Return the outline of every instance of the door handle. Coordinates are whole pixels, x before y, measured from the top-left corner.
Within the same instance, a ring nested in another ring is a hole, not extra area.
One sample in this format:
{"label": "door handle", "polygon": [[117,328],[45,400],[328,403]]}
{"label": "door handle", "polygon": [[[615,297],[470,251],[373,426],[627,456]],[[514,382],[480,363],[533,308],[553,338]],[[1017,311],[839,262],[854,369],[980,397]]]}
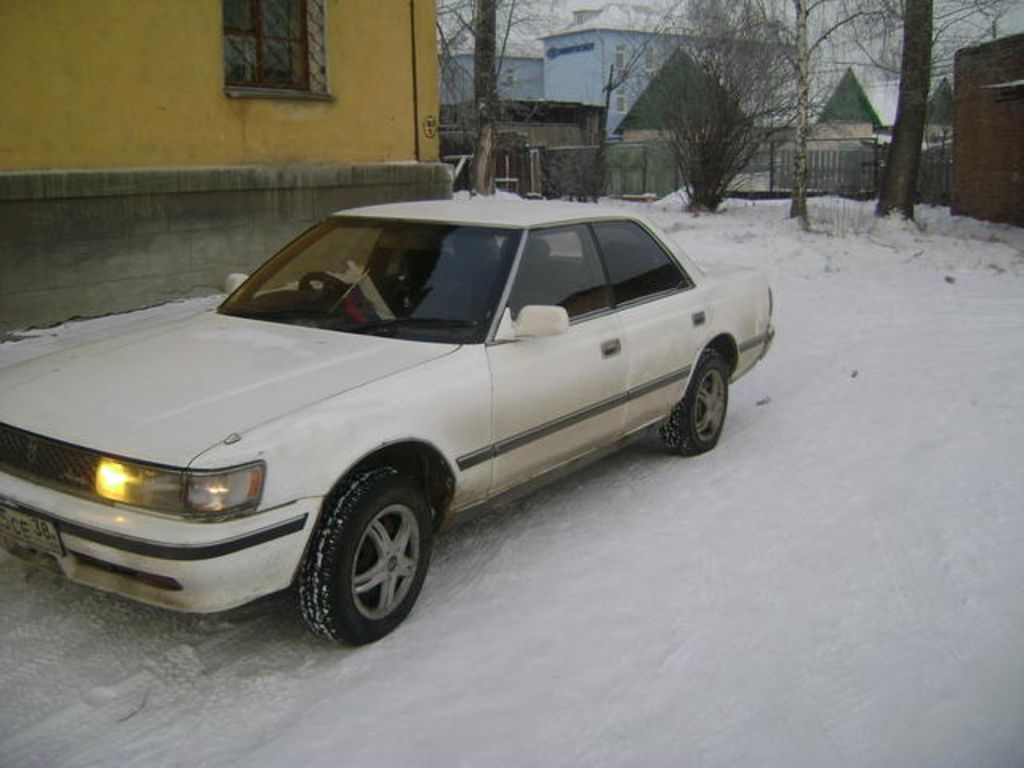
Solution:
{"label": "door handle", "polygon": [[618,354],[621,350],[621,341],[618,339],[613,339],[602,342],[601,347],[601,353],[604,358],[608,358]]}

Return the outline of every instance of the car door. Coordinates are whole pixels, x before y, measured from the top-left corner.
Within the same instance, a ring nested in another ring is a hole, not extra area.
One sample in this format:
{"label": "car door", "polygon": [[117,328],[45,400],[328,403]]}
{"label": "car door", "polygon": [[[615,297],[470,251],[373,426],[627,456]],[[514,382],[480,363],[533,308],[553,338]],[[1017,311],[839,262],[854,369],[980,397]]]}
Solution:
{"label": "car door", "polygon": [[625,414],[624,401],[628,364],[620,323],[611,308],[610,293],[590,231],[585,224],[533,230],[529,235],[506,303],[514,319],[526,305],[555,305],[565,307],[571,321],[566,334],[493,343],[486,349],[492,381],[493,444],[493,492],[499,492],[611,442],[623,434]]}
{"label": "car door", "polygon": [[637,222],[626,220],[595,221],[593,228],[607,272],[622,329],[623,344],[628,353],[626,429],[632,431],[664,417],[681,395],[702,339],[701,328],[706,319],[701,292],[695,289],[693,281],[655,238]]}

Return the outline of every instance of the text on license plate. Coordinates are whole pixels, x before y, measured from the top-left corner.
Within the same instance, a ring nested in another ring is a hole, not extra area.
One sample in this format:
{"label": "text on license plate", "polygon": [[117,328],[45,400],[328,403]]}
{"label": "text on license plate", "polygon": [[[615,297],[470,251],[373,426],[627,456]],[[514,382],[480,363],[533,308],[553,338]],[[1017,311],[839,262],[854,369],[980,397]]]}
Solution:
{"label": "text on license plate", "polygon": [[0,536],[4,536],[19,544],[50,554],[59,555],[63,553],[61,542],[55,525],[47,520],[30,515],[0,504]]}

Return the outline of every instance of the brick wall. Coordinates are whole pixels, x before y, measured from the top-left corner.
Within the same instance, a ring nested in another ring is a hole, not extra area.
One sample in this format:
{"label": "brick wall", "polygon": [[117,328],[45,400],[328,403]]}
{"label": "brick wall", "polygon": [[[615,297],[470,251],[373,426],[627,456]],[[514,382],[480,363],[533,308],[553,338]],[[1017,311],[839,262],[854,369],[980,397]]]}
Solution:
{"label": "brick wall", "polygon": [[1024,226],[1024,82],[1013,87],[992,88],[987,86],[1024,81],[1024,33],[974,47],[957,52],[955,68],[953,213]]}

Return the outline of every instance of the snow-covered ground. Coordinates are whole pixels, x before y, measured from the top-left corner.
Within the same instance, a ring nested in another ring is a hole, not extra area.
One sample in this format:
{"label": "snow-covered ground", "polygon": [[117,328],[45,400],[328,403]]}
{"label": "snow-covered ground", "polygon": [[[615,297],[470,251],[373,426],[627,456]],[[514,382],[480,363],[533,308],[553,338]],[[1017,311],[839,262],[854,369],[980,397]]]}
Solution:
{"label": "snow-covered ground", "polygon": [[[441,538],[421,601],[404,627],[375,645],[357,649],[333,648],[307,635],[281,596],[221,616],[201,617],[171,614],[76,586],[0,553],[0,766],[71,766],[860,766],[1021,768],[1024,755],[1024,230],[950,218],[943,210],[922,209],[925,231],[894,221],[874,222],[867,207],[834,199],[814,202],[816,233],[803,234],[784,217],[784,204],[730,201],[721,214],[692,217],[670,199],[644,208],[694,255],[705,262],[759,266],[774,284],[778,338],[767,360],[734,387],[724,437],[715,452],[689,461],[665,455],[654,442],[639,444],[511,506],[476,517]],[[0,367],[72,343],[210,307],[208,299],[42,331],[0,346]]]}

